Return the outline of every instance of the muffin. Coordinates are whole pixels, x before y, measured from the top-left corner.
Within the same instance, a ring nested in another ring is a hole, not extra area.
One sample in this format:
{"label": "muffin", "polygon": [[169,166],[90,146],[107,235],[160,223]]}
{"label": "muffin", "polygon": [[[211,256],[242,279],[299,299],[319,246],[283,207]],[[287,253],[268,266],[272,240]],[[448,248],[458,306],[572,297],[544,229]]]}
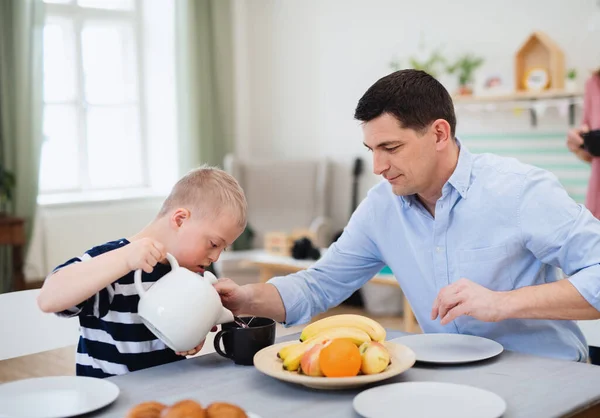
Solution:
{"label": "muffin", "polygon": [[139,404],[130,409],[127,414],[125,418],[160,418],[162,412],[167,406],[159,402],[152,401],[148,401]]}
{"label": "muffin", "polygon": [[214,402],[207,407],[207,418],[248,418],[248,417],[244,410],[237,406],[229,403],[221,402]]}
{"label": "muffin", "polygon": [[198,403],[192,400],[183,400],[178,402],[163,410],[160,418],[207,418],[207,411]]}

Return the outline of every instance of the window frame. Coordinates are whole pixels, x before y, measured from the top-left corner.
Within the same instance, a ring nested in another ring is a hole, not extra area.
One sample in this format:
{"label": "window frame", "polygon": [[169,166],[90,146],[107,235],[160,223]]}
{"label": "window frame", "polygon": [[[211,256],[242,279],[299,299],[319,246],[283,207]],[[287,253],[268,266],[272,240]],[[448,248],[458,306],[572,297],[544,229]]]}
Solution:
{"label": "window frame", "polygon": [[[44,200],[54,200],[61,195],[60,200],[67,200],[70,194],[74,201],[81,200],[84,195],[123,195],[124,191],[136,191],[138,195],[140,190],[147,190],[151,188],[149,166],[149,153],[147,129],[146,100],[144,88],[146,84],[144,64],[143,8],[141,0],[134,0],[134,9],[130,10],[112,9],[104,9],[79,6],[76,0],[72,0],[68,3],[44,3],[44,29],[48,22],[55,20],[69,20],[73,26],[75,46],[71,45],[76,61],[74,72],[76,80],[74,100],[48,101],[43,98],[43,108],[45,113],[46,106],[56,105],[73,106],[75,110],[79,151],[77,156],[78,162],[79,186],[71,189],[60,188],[39,190],[39,196]],[[132,28],[135,55],[136,93],[134,101],[128,103],[124,101],[116,104],[90,104],[86,101],[83,66],[82,39],[82,32],[84,24],[89,21],[95,22],[102,21],[118,22]],[[102,188],[98,187],[92,187],[88,165],[87,148],[88,144],[87,127],[87,113],[90,106],[106,108],[128,106],[133,106],[137,115],[141,157],[141,184],[132,186],[119,186]]]}

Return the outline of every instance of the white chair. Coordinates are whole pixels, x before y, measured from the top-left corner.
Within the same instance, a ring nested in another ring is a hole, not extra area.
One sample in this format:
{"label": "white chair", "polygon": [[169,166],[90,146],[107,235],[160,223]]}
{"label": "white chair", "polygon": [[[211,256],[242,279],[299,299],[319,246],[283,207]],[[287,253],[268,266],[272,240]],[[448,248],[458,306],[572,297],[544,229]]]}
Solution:
{"label": "white chair", "polygon": [[331,242],[331,222],[329,218],[328,201],[330,169],[328,160],[324,159],[262,159],[243,159],[228,153],[224,160],[224,169],[237,179],[244,191],[248,202],[248,222],[255,234],[253,248],[263,248],[264,233],[281,230],[290,232],[294,228],[308,228],[314,232],[318,242],[314,243],[317,247],[327,247]]}
{"label": "white chair", "polygon": [[79,335],[79,323],[78,318],[61,318],[53,314],[43,312],[38,308],[36,300],[39,289],[0,294],[0,360],[23,356],[77,344]]}

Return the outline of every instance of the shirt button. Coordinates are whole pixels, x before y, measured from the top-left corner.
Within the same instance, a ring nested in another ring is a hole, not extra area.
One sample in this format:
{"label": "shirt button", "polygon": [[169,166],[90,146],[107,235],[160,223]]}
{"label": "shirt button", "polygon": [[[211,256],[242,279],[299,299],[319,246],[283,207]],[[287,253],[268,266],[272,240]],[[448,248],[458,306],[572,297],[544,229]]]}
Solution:
{"label": "shirt button", "polygon": [[443,247],[437,246],[436,248],[436,252],[440,253],[441,251],[442,253]]}

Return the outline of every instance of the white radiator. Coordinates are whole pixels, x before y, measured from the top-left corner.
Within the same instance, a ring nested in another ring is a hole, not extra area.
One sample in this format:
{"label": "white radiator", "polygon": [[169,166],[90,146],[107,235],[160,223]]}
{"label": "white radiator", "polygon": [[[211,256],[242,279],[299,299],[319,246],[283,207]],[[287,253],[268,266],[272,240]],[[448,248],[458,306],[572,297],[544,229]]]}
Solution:
{"label": "white radiator", "polygon": [[138,232],[146,225],[154,219],[162,203],[162,198],[149,198],[143,199],[97,202],[42,206],[38,210],[30,245],[25,264],[26,281],[36,281],[45,278],[52,269],[73,257],[81,255],[90,248],[108,241],[130,236]]}

